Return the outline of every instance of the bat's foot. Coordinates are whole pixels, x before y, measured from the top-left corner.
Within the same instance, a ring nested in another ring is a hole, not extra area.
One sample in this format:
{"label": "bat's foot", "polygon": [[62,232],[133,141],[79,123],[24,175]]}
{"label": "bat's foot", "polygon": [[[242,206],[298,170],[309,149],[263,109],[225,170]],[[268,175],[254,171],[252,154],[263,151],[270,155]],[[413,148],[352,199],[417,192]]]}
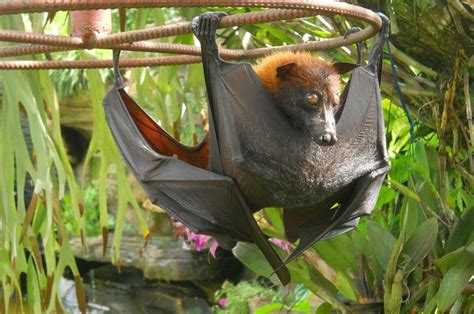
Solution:
{"label": "bat's foot", "polygon": [[194,34],[199,40],[204,50],[212,45],[217,47],[215,42],[216,32],[221,18],[227,15],[226,13],[222,12],[207,12],[194,18],[191,23],[191,29]]}

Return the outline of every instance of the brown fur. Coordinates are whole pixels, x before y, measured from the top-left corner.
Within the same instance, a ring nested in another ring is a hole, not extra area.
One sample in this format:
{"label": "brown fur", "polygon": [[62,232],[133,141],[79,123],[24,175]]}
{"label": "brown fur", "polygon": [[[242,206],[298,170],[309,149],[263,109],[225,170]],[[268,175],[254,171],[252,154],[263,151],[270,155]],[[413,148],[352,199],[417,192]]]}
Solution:
{"label": "brown fur", "polygon": [[[262,82],[271,94],[274,95],[280,90],[283,84],[289,81],[295,84],[303,85],[311,89],[315,89],[320,91],[332,98],[333,93],[338,93],[340,83],[339,76],[332,65],[321,59],[314,57],[308,53],[283,52],[271,55],[260,60],[254,67],[257,74]],[[277,77],[277,68],[290,63],[295,63],[295,67],[291,72],[290,78],[284,79]]]}

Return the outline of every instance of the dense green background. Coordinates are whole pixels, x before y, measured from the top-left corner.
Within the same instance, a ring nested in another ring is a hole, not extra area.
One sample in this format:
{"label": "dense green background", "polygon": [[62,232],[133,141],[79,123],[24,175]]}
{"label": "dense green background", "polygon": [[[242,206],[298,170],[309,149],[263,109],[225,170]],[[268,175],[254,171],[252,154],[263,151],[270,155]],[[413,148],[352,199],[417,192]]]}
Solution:
{"label": "dense green background", "polygon": [[[294,282],[298,284],[291,303],[276,299],[262,308],[259,314],[286,307],[305,312],[311,311],[308,295],[317,295],[321,301],[316,313],[328,313],[332,310],[366,312],[372,309],[393,313],[410,311],[466,313],[474,311],[473,287],[470,281],[474,271],[473,146],[474,136],[470,90],[473,78],[472,67],[472,8],[462,1],[408,1],[353,1],[390,16],[392,24],[391,48],[408,113],[400,107],[401,102],[394,89],[389,59],[385,60],[382,87],[388,148],[392,169],[384,185],[372,217],[363,220],[357,230],[332,239],[321,241],[290,266]],[[114,263],[119,263],[120,238],[125,227],[148,236],[146,216],[127,177],[127,170],[120,158],[104,119],[102,100],[111,83],[111,70],[45,70],[41,71],[1,71],[0,182],[0,272],[4,311],[8,313],[10,297],[20,295],[20,274],[25,273],[29,308],[36,313],[57,308],[59,278],[67,266],[81,283],[68,239],[73,236],[83,237],[100,234],[107,238],[109,228],[114,230],[112,252]],[[132,69],[124,73],[130,93],[172,134],[186,144],[196,144],[204,135],[203,124],[206,108],[204,84],[200,65]],[[343,34],[358,23],[339,17],[319,17],[298,21],[262,24],[219,31],[219,40],[223,47],[248,48],[298,43],[317,37],[325,38]],[[0,16],[0,28],[64,34],[68,34],[68,13],[58,12],[51,21],[46,14]],[[127,9],[127,29],[138,29],[171,21],[189,20],[204,10]],[[272,273],[255,246],[240,243],[233,253],[249,268],[264,276]],[[222,292],[229,300],[226,311],[240,313],[246,309],[247,293],[262,294],[261,288],[241,289],[227,285]],[[271,237],[284,238],[280,209],[268,208],[260,213],[261,227]],[[112,57],[110,51],[81,51],[32,56],[28,59],[99,59]],[[355,61],[353,46],[318,53],[328,60]],[[88,146],[84,157],[76,147],[78,140],[60,134],[67,127],[75,129]],[[125,223],[126,208],[134,208],[138,218],[134,228]],[[194,43],[193,36],[187,35],[162,40],[181,43]],[[33,185],[35,192],[31,202],[25,202],[25,180],[27,189]],[[129,57],[149,56],[148,53],[132,52]],[[118,13],[114,11],[114,28],[118,27]],[[226,10],[231,14],[246,11],[241,9]],[[30,136],[23,131],[29,124]]]}

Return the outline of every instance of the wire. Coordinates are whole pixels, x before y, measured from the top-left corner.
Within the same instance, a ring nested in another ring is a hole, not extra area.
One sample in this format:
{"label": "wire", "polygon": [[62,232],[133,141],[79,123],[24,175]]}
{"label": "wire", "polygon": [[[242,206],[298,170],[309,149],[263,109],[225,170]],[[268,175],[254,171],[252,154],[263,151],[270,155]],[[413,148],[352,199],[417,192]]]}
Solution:
{"label": "wire", "polygon": [[409,112],[408,107],[404,99],[400,86],[394,59],[392,54],[391,51],[389,41],[387,41],[386,44],[392,72],[393,78],[393,82],[398,98],[399,98],[408,121],[410,128],[409,127],[410,137],[410,142],[413,143],[415,139],[414,132],[414,124]]}

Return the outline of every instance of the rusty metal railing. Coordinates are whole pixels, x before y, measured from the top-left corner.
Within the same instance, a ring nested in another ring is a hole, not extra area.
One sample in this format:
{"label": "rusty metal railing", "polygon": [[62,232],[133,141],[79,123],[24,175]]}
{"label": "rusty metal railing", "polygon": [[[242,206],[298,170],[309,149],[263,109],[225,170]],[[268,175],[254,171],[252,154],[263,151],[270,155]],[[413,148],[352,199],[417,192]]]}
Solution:
{"label": "rusty metal railing", "polygon": [[[269,10],[227,16],[222,18],[219,27],[223,28],[275,21],[307,17],[321,14],[330,15],[342,15],[360,20],[368,24],[367,28],[346,37],[343,36],[300,44],[277,47],[243,50],[221,49],[220,54],[224,59],[254,58],[266,55],[272,52],[282,50],[304,51],[323,50],[348,45],[365,40],[377,33],[381,26],[381,20],[378,15],[367,9],[341,2],[309,0],[172,0],[61,0],[13,0],[6,3],[0,2],[0,15],[9,14],[58,11],[63,10],[91,10],[115,8],[170,7],[252,7],[265,8]],[[107,35],[100,35],[86,38],[61,36],[5,30],[0,30],[0,41],[14,42],[22,44],[0,48],[0,57],[5,57],[94,48],[173,53],[179,56],[121,60],[120,67],[132,67],[195,63],[200,62],[200,49],[195,46],[179,44],[147,42],[148,40],[190,33],[189,21],[178,23]],[[84,60],[76,61],[55,60],[51,61],[0,61],[0,69],[96,68],[111,67],[111,60]]]}

